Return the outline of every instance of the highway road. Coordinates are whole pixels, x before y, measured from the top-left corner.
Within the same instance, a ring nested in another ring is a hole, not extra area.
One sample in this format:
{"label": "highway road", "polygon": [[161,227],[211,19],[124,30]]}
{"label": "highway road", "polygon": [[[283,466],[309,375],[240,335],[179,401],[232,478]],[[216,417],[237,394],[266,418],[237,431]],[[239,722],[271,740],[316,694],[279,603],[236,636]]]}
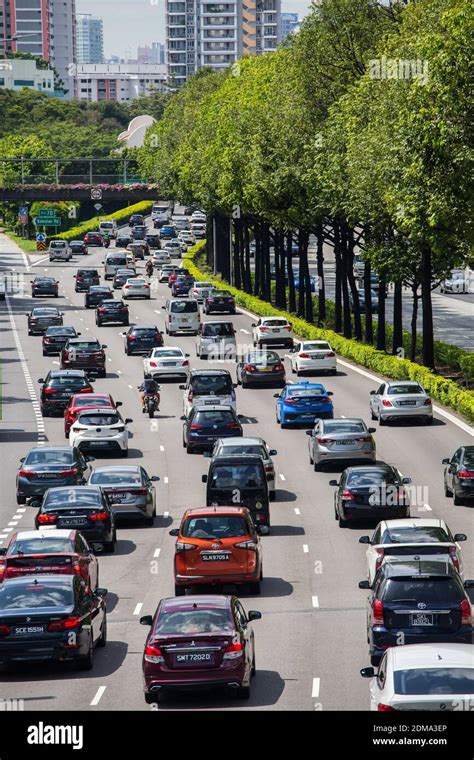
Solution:
{"label": "highway road", "polygon": [[[369,706],[368,682],[360,677],[358,669],[369,664],[365,625],[366,592],[358,589],[358,581],[365,578],[365,546],[358,544],[358,537],[371,531],[371,525],[341,530],[333,516],[333,491],[328,482],[339,470],[315,473],[309,463],[304,429],[280,430],[275,421],[275,389],[244,390],[237,388],[237,411],[245,417],[244,434],[262,436],[279,454],[275,457],[278,487],[276,502],[272,503],[272,534],[263,538],[264,574],[261,597],[241,593],[245,609],[260,609],[263,618],[255,623],[257,671],[250,700],[244,703],[218,694],[170,697],[152,708],[161,710],[366,710]],[[88,258],[76,257],[69,264],[50,263],[41,257],[31,268],[15,245],[0,235],[0,266],[14,269],[29,281],[36,273],[54,274],[60,281],[60,299],[53,300],[65,313],[65,324],[72,324],[85,335],[97,336],[107,344],[107,377],[94,382],[95,390],[109,392],[124,404],[122,414],[134,420],[129,463],[144,465],[148,472],[162,478],[157,485],[157,517],[154,527],[119,526],[116,554],[100,556],[100,584],[108,589],[108,646],[96,652],[94,669],[86,673],[57,665],[27,667],[12,674],[0,673],[0,698],[25,700],[25,710],[149,710],[142,693],[141,660],[147,629],[139,625],[140,614],[153,613],[160,598],[174,595],[172,564],[175,540],[167,532],[178,525],[184,509],[206,503],[201,475],[207,471],[207,460],[199,455],[187,455],[182,446],[182,395],[177,382],[163,382],[161,408],[155,421],[142,416],[136,387],[142,380],[142,358],[125,356],[120,326],[95,327],[94,312],[83,309],[84,294],[75,294],[73,274],[83,263],[99,266],[104,252],[93,248]],[[24,313],[39,302],[21,294],[0,302],[0,326],[2,353],[2,418],[0,424],[0,545],[4,546],[12,530],[33,528],[35,509],[15,506],[15,474],[21,457],[40,440],[56,445],[65,443],[62,418],[41,418],[37,405],[38,379],[57,365],[57,358],[42,358],[39,337],[28,337]],[[462,443],[473,443],[473,429],[442,410],[435,410],[435,423],[431,428],[415,423],[379,428],[376,433],[378,459],[395,464],[404,475],[412,477],[420,497],[411,514],[444,518],[454,532],[466,532],[470,540],[463,546],[466,578],[474,577],[474,532],[472,507],[456,506],[443,495],[441,458],[448,456]],[[379,383],[374,376],[340,360],[338,376],[321,380],[334,392],[335,415],[360,416],[368,421],[369,391]],[[167,285],[159,285],[150,301],[131,301],[131,320],[138,324],[155,323],[163,330],[162,306],[168,293]],[[164,343],[178,345],[191,354],[192,367],[228,366],[235,378],[234,366],[201,361],[195,357],[194,337],[168,337]],[[249,344],[252,317],[244,312],[232,318],[241,344]],[[295,379],[286,360],[288,379]],[[105,459],[99,462],[116,464],[121,460]]]}

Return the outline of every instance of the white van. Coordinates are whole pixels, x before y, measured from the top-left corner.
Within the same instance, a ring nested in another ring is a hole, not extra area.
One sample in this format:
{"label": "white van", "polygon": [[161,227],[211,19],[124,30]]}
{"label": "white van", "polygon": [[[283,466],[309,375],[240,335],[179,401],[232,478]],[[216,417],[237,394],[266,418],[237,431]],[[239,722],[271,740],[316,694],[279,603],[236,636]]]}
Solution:
{"label": "white van", "polygon": [[101,221],[99,225],[99,232],[104,233],[108,233],[109,237],[115,239],[118,233],[118,226],[116,220],[107,220],[105,221]]}
{"label": "white van", "polygon": [[188,333],[194,335],[198,334],[200,319],[199,305],[195,299],[170,298],[162,308],[165,310],[165,330],[168,335],[173,335],[179,332]]}
{"label": "white van", "polygon": [[66,240],[61,240],[52,240],[49,244],[48,252],[49,254],[49,261],[51,262],[56,260],[63,261],[67,261],[71,260],[72,256],[72,252]]}
{"label": "white van", "polygon": [[104,278],[107,280],[113,278],[118,268],[128,268],[130,264],[130,255],[123,251],[111,251],[106,254],[105,260],[102,262],[104,265]]}

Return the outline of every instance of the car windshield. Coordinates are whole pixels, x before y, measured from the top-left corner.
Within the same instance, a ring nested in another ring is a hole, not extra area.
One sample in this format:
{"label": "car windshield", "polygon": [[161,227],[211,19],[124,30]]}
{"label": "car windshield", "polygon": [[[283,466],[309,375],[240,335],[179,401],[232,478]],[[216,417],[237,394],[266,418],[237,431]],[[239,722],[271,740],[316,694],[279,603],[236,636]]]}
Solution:
{"label": "car windshield", "polygon": [[22,554],[26,555],[41,554],[64,553],[69,553],[74,551],[73,541],[68,538],[56,538],[53,536],[47,538],[41,537],[42,538],[19,539],[12,544],[7,553],[9,555]]}
{"label": "car windshield", "polygon": [[236,484],[242,488],[260,488],[264,485],[263,470],[254,464],[239,464],[235,465],[223,464],[216,464],[213,470],[211,483],[213,488],[230,488],[236,486]]}
{"label": "car windshield", "polygon": [[336,422],[324,422],[324,434],[329,434],[350,433],[359,434],[366,431],[365,425],[361,422],[338,421]]}
{"label": "car windshield", "polygon": [[171,304],[171,312],[176,314],[191,313],[198,313],[198,308],[196,302],[192,301],[176,301]]}
{"label": "car windshield", "polygon": [[232,631],[232,625],[227,610],[223,609],[195,609],[191,610],[171,612],[165,611],[161,613],[157,622],[156,632],[163,635],[168,634],[188,634],[192,635],[201,633],[227,631]]}
{"label": "car windshield", "polygon": [[384,602],[415,603],[422,602],[426,604],[435,603],[445,604],[453,601],[460,602],[465,598],[462,590],[455,581],[448,576],[442,576],[434,578],[422,578],[418,579],[406,578],[392,578],[385,584],[381,598]]}
{"label": "car windshield", "polygon": [[214,516],[196,517],[188,518],[185,522],[181,532],[184,537],[200,538],[204,539],[242,537],[249,534],[249,528],[244,518],[240,516],[230,515],[212,515]]}
{"label": "car windshield", "polygon": [[351,487],[379,486],[381,487],[387,484],[397,484],[398,480],[395,474],[392,470],[382,470],[372,469],[366,469],[359,471],[359,470],[349,473],[345,483]]}
{"label": "car windshield", "polygon": [[421,386],[412,384],[400,384],[396,385],[388,386],[387,393],[389,395],[414,394],[423,394],[424,392]]}
{"label": "car windshield", "polygon": [[28,454],[24,462],[25,465],[46,465],[50,464],[55,465],[68,465],[73,463],[74,459],[72,451],[62,450],[63,451],[34,450]]}
{"label": "car windshield", "polygon": [[432,668],[420,668],[394,671],[394,693],[405,695],[441,695],[470,694],[474,693],[474,667],[457,668],[439,667]]}
{"label": "car windshield", "polygon": [[223,446],[219,452],[227,456],[242,455],[256,455],[260,456],[265,459],[268,459],[268,455],[264,447],[260,445],[238,444],[240,445],[227,445]]}
{"label": "car windshield", "polygon": [[121,421],[117,414],[97,413],[82,413],[78,418],[78,423],[89,426],[108,426],[112,425],[117,424]]}
{"label": "car windshield", "polygon": [[211,375],[207,376],[198,376],[192,378],[191,384],[194,395],[229,395],[232,391],[232,380],[230,376],[224,375]]}
{"label": "car windshield", "polygon": [[83,487],[77,488],[66,489],[64,488],[56,489],[51,489],[47,492],[42,507],[46,509],[62,507],[67,508],[72,504],[76,506],[84,506],[95,507],[101,505],[101,498],[99,490]]}
{"label": "car windshield", "polygon": [[194,414],[192,422],[195,423],[208,426],[215,424],[222,424],[234,422],[234,416],[230,410],[204,410],[202,411],[198,411]]}
{"label": "car windshield", "polygon": [[157,358],[160,359],[168,357],[179,357],[183,356],[182,352],[178,349],[161,349],[158,351],[154,351],[153,358]]}
{"label": "car windshield", "polygon": [[132,483],[137,484],[141,484],[141,477],[139,472],[129,471],[96,471],[98,470],[92,472],[90,483],[96,485],[130,484]]}
{"label": "car windshield", "polygon": [[61,585],[57,584],[51,585],[44,583],[32,581],[31,584],[18,587],[15,583],[12,587],[7,583],[2,584],[0,588],[0,611],[17,610],[25,608],[62,608],[74,605],[71,587],[65,584]]}
{"label": "car windshield", "polygon": [[222,323],[218,324],[208,323],[204,323],[202,333],[203,336],[209,337],[234,336],[234,329],[232,323]]}

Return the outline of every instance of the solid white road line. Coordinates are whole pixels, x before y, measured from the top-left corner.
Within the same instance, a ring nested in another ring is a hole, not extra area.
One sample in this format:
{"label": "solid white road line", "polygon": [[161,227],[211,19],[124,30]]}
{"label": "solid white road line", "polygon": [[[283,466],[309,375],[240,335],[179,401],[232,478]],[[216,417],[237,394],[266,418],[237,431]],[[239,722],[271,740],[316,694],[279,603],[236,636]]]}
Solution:
{"label": "solid white road line", "polygon": [[97,706],[104,693],[106,689],[106,686],[99,687],[99,688],[90,704],[90,706]]}
{"label": "solid white road line", "polygon": [[166,475],[164,478],[164,483],[167,484],[168,484],[169,480],[169,479]]}
{"label": "solid white road line", "polygon": [[137,603],[135,608],[133,612],[133,615],[139,615],[142,609],[143,605],[143,603]]}
{"label": "solid white road line", "polygon": [[424,506],[425,510],[430,511],[432,511],[431,505],[427,504],[422,505]]}
{"label": "solid white road line", "polygon": [[169,516],[169,511],[165,511],[163,514],[164,519],[165,518],[168,518]]}
{"label": "solid white road line", "polygon": [[312,687],[312,698],[319,698],[320,686],[320,678],[313,678]]}

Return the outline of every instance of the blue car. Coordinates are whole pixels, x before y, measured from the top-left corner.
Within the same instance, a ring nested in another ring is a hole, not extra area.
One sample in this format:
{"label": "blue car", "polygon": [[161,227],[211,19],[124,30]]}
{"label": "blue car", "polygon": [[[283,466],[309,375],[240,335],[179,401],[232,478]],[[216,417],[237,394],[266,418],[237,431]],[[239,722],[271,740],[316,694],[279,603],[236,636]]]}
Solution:
{"label": "blue car", "polygon": [[218,439],[229,437],[242,437],[243,433],[242,426],[233,408],[229,405],[216,405],[211,403],[192,407],[189,416],[180,418],[184,421],[183,430],[183,445],[188,452],[211,450]]}
{"label": "blue car", "polygon": [[298,423],[313,424],[319,418],[333,418],[333,404],[329,397],[333,395],[332,392],[327,391],[321,383],[301,382],[286,385],[280,394],[273,394],[276,399],[276,420],[282,428],[290,424]]}
{"label": "blue car", "polygon": [[160,230],[160,240],[168,240],[173,239],[177,237],[177,233],[175,229],[172,227],[167,226],[163,226]]}
{"label": "blue car", "polygon": [[[316,290],[316,281],[314,276],[310,274],[310,288],[311,292],[315,292]],[[294,285],[295,289],[299,289],[299,272],[295,270],[293,279],[294,281]]]}

